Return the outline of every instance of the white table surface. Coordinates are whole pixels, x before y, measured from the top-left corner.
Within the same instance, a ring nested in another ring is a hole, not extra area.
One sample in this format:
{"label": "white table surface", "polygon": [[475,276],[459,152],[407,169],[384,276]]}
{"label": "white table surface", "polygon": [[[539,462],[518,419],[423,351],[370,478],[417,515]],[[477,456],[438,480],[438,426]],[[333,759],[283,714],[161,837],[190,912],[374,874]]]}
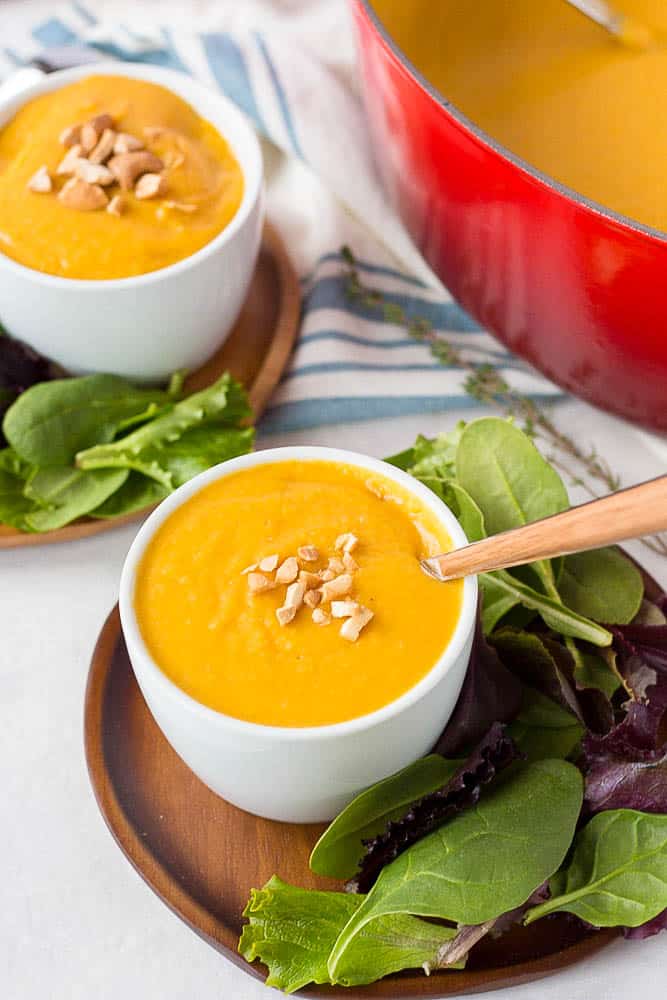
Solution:
{"label": "white table surface", "polygon": [[[129,527],[92,539],[62,545],[0,553],[0,699],[0,840],[4,865],[0,911],[0,998],[7,1000],[181,1000],[210,997],[225,1000],[264,1000],[270,991],[227,962],[183,925],[147,888],[116,847],[98,811],[88,781],[83,751],[82,728],[83,699],[89,660],[100,627],[116,599],[121,564],[136,529]],[[642,943],[620,941],[589,961],[541,983],[496,993],[497,1000],[581,1000],[639,996],[646,1000],[662,1000],[667,989],[667,933]],[[625,485],[665,471],[667,453],[626,425],[574,401],[558,406],[559,423],[594,444],[622,474]],[[263,440],[259,444],[311,443],[334,444],[382,456],[407,446],[418,432],[434,434],[466,413],[341,426]],[[53,9],[45,0],[0,0],[3,43],[10,41],[12,27]],[[307,4],[300,0],[273,0],[283,15],[293,8],[302,28],[318,27],[329,17],[330,0]],[[667,587],[667,562],[636,545],[631,548]],[[228,5],[200,0],[192,6],[203,17]],[[172,3],[160,3],[160,19],[182,16]],[[272,6],[267,2],[243,1],[245,10]],[[107,11],[119,5],[106,3],[88,5]],[[156,2],[138,5],[154,11]]]}

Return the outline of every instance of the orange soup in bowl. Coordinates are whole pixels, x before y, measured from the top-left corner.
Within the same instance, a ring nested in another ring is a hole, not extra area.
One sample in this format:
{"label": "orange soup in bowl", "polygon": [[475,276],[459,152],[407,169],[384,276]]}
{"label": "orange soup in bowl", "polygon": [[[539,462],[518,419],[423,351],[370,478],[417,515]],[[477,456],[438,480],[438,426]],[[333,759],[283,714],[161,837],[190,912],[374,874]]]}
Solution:
{"label": "orange soup in bowl", "polygon": [[127,278],[164,268],[192,255],[214,239],[230,223],[241,203],[245,182],[237,159],[221,133],[171,90],[147,79],[93,74],[29,100],[0,131],[0,252],[27,267],[50,275],[76,279],[108,279]]}
{"label": "orange soup in bowl", "polygon": [[365,715],[391,703],[413,687],[435,666],[453,634],[462,609],[463,583],[438,583],[422,572],[419,559],[451,548],[452,542],[436,516],[420,499],[386,477],[359,467],[335,462],[293,460],[260,464],[222,477],[188,499],[167,518],[150,541],[137,570],[134,604],[141,635],[154,661],[177,686],[204,705],[237,719],[273,726],[303,727],[329,725]]}

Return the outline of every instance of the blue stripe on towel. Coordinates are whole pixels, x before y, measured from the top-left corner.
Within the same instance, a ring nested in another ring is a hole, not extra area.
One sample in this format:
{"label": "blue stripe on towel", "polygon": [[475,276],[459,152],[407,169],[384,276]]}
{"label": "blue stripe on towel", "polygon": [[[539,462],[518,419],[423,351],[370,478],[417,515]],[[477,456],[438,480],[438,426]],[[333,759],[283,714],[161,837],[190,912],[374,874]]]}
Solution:
{"label": "blue stripe on towel", "polygon": [[[425,413],[443,413],[477,408],[478,404],[466,394],[461,395],[362,397],[345,397],[305,400],[283,403],[269,408],[258,423],[259,434],[266,435],[309,429],[326,425],[396,417]],[[558,398],[550,393],[530,395],[534,400],[562,398],[562,393]]]}
{"label": "blue stripe on towel", "polygon": [[97,18],[78,0],[73,0],[71,5],[81,18],[83,20],[90,26],[97,24]]}
{"label": "blue stripe on towel", "polygon": [[296,132],[283,85],[262,35],[255,31],[254,36],[259,49],[262,55],[278,101],[286,130],[290,139],[293,150],[299,157],[303,158],[303,153]]}
{"label": "blue stripe on towel", "polygon": [[268,409],[259,424],[259,433],[270,434],[311,428],[324,425],[394,417],[425,412],[436,412],[469,408],[475,405],[468,396],[441,395],[437,396],[337,397],[339,398],[305,400],[283,403]]}
{"label": "blue stripe on towel", "polygon": [[[388,302],[402,307],[409,316],[423,318],[429,321],[435,329],[443,329],[461,332],[480,332],[482,328],[454,301],[432,302],[420,297],[400,293],[388,292],[386,296]],[[347,294],[343,275],[318,279],[306,292],[304,300],[304,311],[309,312],[316,309],[333,308],[342,308],[346,311],[366,319],[378,321],[378,307],[368,306]]]}
{"label": "blue stripe on towel", "polygon": [[211,71],[220,89],[250,117],[258,129],[266,134],[266,128],[256,101],[251,81],[242,51],[229,35],[224,33],[207,33],[199,35]]}
{"label": "blue stripe on towel", "polygon": [[66,25],[59,19],[54,17],[44,22],[35,28],[32,32],[33,38],[45,47],[49,47],[73,44],[79,40],[77,35]]}

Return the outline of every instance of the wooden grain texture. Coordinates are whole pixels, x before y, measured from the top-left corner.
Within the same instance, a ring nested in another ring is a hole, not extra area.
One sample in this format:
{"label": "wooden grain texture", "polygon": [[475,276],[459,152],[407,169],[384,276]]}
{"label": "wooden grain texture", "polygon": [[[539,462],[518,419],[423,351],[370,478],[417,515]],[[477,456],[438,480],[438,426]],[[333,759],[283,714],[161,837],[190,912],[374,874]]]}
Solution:
{"label": "wooden grain texture", "polygon": [[[290,883],[313,888],[341,888],[340,884],[314,875],[308,868],[309,853],[323,827],[319,825],[294,825],[257,818],[227,803],[204,786],[173,751],[161,733],[148,710],[132,672],[115,607],[103,627],[91,663],[85,702],[85,751],[91,781],[101,813],[124,855],[163,902],[202,938],[250,975],[263,978],[267,971],[259,964],[248,965],[236,952],[243,919],[241,915],[252,887],[261,887],[274,872]],[[465,971],[438,972],[429,977],[420,973],[400,974],[365,987],[349,988],[312,987],[299,994],[307,997],[384,998],[441,997],[488,991],[536,980],[589,957],[618,937],[616,930],[589,932],[563,914],[512,930],[499,942],[487,939],[478,944]]]}
{"label": "wooden grain texture", "polygon": [[459,549],[423,560],[425,567],[432,569],[440,579],[449,580],[468,575],[502,569],[600,547],[667,531],[667,475],[665,475],[514,529],[497,534]]}
{"label": "wooden grain texture", "polygon": [[[224,372],[229,371],[246,386],[256,419],[261,415],[288,361],[298,329],[301,303],[300,285],[280,236],[270,224],[265,223],[258,261],[245,304],[229,336],[221,347],[205,364],[186,379],[185,390],[189,393],[207,387]],[[56,530],[43,533],[24,533],[0,524],[0,549],[42,545],[75,540],[99,534],[142,519],[154,508],[150,507],[117,518],[105,520],[86,518]]]}

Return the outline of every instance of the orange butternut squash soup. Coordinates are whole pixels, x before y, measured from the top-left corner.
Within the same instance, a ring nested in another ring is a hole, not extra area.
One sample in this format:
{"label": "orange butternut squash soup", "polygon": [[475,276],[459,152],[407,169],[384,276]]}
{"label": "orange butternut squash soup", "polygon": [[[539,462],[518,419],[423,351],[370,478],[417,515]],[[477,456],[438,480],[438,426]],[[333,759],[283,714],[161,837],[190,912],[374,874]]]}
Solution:
{"label": "orange butternut squash soup", "polygon": [[431,670],[451,638],[462,608],[462,582],[442,584],[423,574],[418,559],[452,547],[450,539],[431,511],[411,494],[384,477],[353,466],[320,461],[284,461],[237,472],[202,489],[167,518],[149,543],[138,569],[134,601],[140,630],[153,659],[175,684],[202,704],[238,719],[269,725],[302,727],[337,723],[378,710],[409,690]]}
{"label": "orange butternut squash soup", "polygon": [[186,258],[205,246],[226,227],[240,206],[244,188],[242,171],[226,140],[185,101],[164,87],[147,81],[120,76],[96,75],[82,79],[29,101],[0,131],[0,252],[29,267],[51,275],[79,279],[117,279],[158,270]]}
{"label": "orange butternut squash soup", "polygon": [[637,25],[649,27],[648,44],[640,36],[622,43],[561,0],[480,0],[474,3],[449,0],[372,0],[372,6],[396,43],[426,79],[474,123],[528,163],[594,201],[649,226],[667,231],[667,184],[664,177],[667,158],[664,97],[667,87],[667,3],[663,0],[614,0],[613,6]]}

